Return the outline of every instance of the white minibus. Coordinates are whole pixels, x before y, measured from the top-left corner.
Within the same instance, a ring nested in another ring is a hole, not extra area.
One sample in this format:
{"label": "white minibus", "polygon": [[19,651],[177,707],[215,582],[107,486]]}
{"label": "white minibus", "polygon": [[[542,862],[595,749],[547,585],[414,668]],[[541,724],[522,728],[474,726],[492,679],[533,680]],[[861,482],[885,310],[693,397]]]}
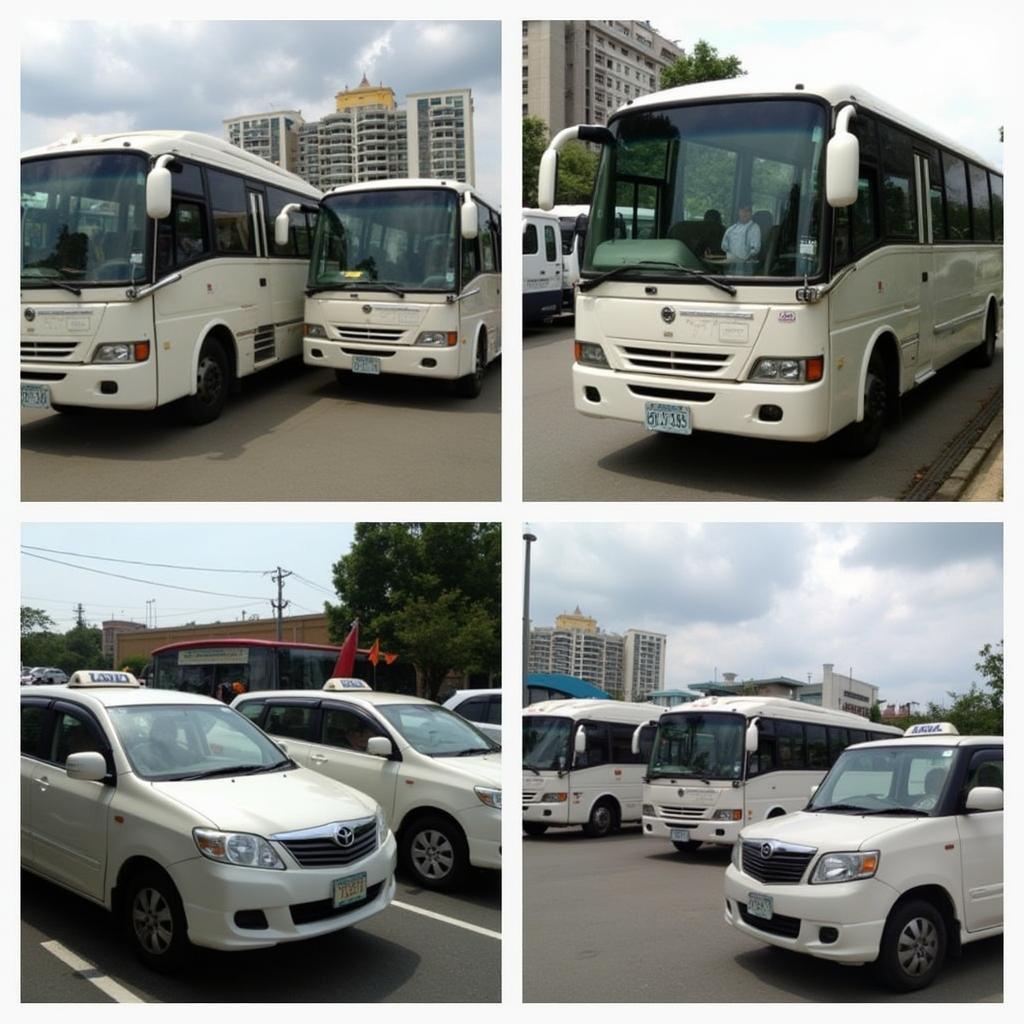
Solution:
{"label": "white minibus", "polygon": [[524,325],[536,323],[561,314],[565,303],[563,280],[565,273],[565,262],[562,252],[560,220],[553,213],[524,209],[522,216],[523,261],[522,266],[522,316]]}
{"label": "white minibus", "polygon": [[[302,304],[315,206],[321,193],[302,179],[221,140],[193,132],[145,131],[70,138],[21,155],[21,405],[31,409],[65,410],[80,407],[145,410],[176,401],[188,423],[205,423],[217,418],[236,380],[301,353]],[[313,214],[295,213],[281,242],[269,237],[267,224],[283,207],[297,203],[309,205]]]}
{"label": "white minibus", "polygon": [[[643,788],[643,836],[671,842],[680,853],[692,853],[704,843],[731,845],[744,825],[797,811],[806,805],[812,790],[848,745],[900,735],[900,730],[852,713],[828,709],[783,697],[707,697],[665,710],[658,720]],[[633,745],[639,749],[639,734]]]}
{"label": "white minibus", "polygon": [[[501,231],[499,211],[461,182],[429,179],[395,179],[340,186],[329,191],[321,200],[308,278],[303,347],[304,360],[308,365],[333,368],[340,383],[349,384],[359,375],[399,374],[454,381],[457,394],[471,399],[480,393],[486,368],[501,353]],[[289,209],[278,215],[277,229],[281,238]]]}
{"label": "white minibus", "polygon": [[979,366],[992,363],[1002,316],[1003,175],[984,158],[857,87],[842,84],[778,83],[759,88],[746,77],[669,89],[633,99],[602,125],[571,126],[556,134],[540,163],[538,206],[553,208],[559,148],[575,138],[601,147],[576,304],[574,404],[585,415],[638,422],[651,431],[688,435],[701,430],[811,443],[837,434],[849,454],[866,454],[878,445],[886,419],[897,415],[901,396],[965,353]]}
{"label": "white minibus", "polygon": [[582,826],[585,835],[603,838],[626,822],[637,822],[641,816],[642,779],[655,724],[663,709],[653,705],[594,699],[547,700],[530,706],[523,710],[523,829],[530,836],[542,835],[549,827]]}

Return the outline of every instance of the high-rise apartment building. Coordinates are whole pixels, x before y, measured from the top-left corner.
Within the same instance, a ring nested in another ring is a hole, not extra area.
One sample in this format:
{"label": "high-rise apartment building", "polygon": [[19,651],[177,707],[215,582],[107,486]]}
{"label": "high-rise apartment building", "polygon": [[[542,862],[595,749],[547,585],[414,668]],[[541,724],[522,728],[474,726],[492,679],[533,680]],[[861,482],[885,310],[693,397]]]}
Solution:
{"label": "high-rise apartment building", "polygon": [[288,110],[246,115],[223,121],[225,139],[233,145],[263,158],[287,171],[296,172],[298,164],[299,133],[304,123],[300,112]]}
{"label": "high-rise apartment building", "polygon": [[566,126],[582,123],[605,123],[609,115],[626,101],[659,90],[661,71],[675,62],[684,52],[676,43],[660,35],[647,21],[524,21],[522,31],[522,114],[540,117],[548,127],[551,136]]}
{"label": "high-rise apartment building", "polygon": [[647,700],[652,691],[659,690],[664,687],[667,635],[634,629],[627,629],[624,643],[623,689],[625,701],[643,702]]}
{"label": "high-rise apartment building", "polygon": [[470,89],[453,89],[430,93],[412,93],[407,96],[407,121],[409,176],[413,178],[441,178],[454,179],[471,185],[475,183],[472,95]]}

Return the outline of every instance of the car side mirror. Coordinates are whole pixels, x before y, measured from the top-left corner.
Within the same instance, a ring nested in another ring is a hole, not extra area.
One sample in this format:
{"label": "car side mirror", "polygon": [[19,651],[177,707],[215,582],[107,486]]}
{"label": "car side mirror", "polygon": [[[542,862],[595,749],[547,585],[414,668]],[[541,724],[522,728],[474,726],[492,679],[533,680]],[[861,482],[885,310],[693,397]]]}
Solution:
{"label": "car side mirror", "polygon": [[393,752],[393,745],[389,738],[381,736],[373,736],[368,739],[366,749],[368,754],[385,758],[389,758]]}
{"label": "car side mirror", "polygon": [[66,758],[65,769],[68,778],[85,781],[102,781],[108,774],[107,763],[104,755],[98,752],[81,752],[71,754]]}
{"label": "car side mirror", "polygon": [[970,812],[998,811],[1003,809],[1003,790],[997,787],[975,786],[968,793],[965,802],[965,811]]}

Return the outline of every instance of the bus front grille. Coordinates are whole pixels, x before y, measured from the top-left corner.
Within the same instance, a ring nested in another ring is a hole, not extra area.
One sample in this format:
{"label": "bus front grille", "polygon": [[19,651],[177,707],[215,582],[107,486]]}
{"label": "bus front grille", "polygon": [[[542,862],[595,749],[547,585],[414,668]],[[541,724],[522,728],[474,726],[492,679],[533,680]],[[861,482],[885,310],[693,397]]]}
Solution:
{"label": "bus front grille", "polygon": [[74,340],[58,341],[44,341],[36,339],[22,339],[20,351],[22,360],[67,360],[71,358],[80,342]]}
{"label": "bus front grille", "polygon": [[622,346],[619,351],[627,369],[643,372],[667,372],[689,376],[712,377],[721,377],[732,362],[734,353],[730,352],[689,352],[665,349],[655,349],[632,346]]}
{"label": "bus front grille", "polygon": [[384,344],[396,344],[406,332],[404,328],[391,328],[370,326],[362,327],[351,325],[335,325],[333,327],[337,339],[344,341]]}
{"label": "bus front grille", "polygon": [[670,820],[697,819],[705,817],[709,815],[711,808],[707,807],[688,807],[676,805],[656,805],[658,816]]}

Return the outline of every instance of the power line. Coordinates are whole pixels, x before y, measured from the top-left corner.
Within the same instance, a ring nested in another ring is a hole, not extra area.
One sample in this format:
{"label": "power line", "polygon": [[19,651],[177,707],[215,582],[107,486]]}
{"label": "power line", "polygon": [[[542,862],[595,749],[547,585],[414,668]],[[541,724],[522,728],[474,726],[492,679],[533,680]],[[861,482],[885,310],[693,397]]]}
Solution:
{"label": "power line", "polygon": [[84,557],[88,559],[127,564],[192,571],[198,571],[216,573],[228,573],[264,575],[271,570],[233,569],[189,566],[173,564],[156,563],[94,555],[28,545],[22,545],[23,551],[40,551],[52,554],[60,554],[75,557]]}
{"label": "power line", "polygon": [[315,589],[322,591],[332,597],[336,597],[336,592],[304,577],[295,572],[294,575],[296,579]]}

